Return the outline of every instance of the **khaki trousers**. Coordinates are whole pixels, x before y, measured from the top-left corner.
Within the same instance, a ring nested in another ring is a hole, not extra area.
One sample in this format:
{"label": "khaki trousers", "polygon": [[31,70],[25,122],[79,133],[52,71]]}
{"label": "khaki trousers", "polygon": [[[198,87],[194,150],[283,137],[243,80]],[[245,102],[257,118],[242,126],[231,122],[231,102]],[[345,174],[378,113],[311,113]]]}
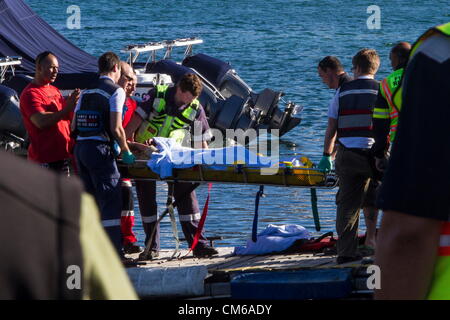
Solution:
{"label": "khaki trousers", "polygon": [[336,219],[336,228],[338,236],[337,249],[338,256],[352,257],[356,255],[357,249],[359,219],[360,209],[362,206],[368,190],[372,175],[372,170],[369,156],[343,147],[339,145],[336,160],[336,173],[339,178],[339,189],[336,195],[337,214]]}

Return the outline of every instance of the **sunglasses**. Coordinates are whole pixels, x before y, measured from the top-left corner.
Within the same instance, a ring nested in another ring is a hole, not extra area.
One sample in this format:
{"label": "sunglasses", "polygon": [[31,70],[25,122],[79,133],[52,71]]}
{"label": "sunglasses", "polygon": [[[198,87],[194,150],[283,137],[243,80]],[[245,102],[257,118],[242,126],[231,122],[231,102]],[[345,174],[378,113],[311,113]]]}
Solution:
{"label": "sunglasses", "polygon": [[128,81],[133,81],[133,77],[131,77],[125,74],[121,75]]}

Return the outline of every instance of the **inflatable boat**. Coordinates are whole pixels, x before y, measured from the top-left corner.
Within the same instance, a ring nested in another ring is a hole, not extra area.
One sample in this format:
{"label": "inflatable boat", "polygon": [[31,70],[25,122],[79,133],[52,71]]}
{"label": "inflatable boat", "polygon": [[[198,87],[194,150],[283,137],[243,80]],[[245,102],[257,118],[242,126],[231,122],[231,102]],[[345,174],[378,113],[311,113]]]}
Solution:
{"label": "inflatable boat", "polygon": [[[225,129],[240,129],[244,130],[253,129],[257,131],[261,129],[272,130],[277,129],[280,137],[295,127],[302,121],[294,116],[302,110],[299,106],[292,102],[285,102],[284,110],[279,107],[283,93],[266,88],[259,93],[254,92],[248,84],[242,80],[230,64],[202,53],[193,55],[193,45],[204,43],[202,39],[196,38],[187,38],[133,45],[129,45],[122,51],[128,55],[128,62],[135,68],[138,78],[136,95],[143,98],[149,89],[158,84],[175,84],[184,74],[189,73],[197,74],[202,80],[204,88],[199,99],[205,110],[209,120],[210,126],[219,129],[225,133]],[[171,59],[173,49],[179,47],[185,47],[184,57],[181,63],[175,61]],[[156,57],[159,50],[165,50],[163,58],[157,61]],[[146,62],[137,62],[142,55],[148,55]]]}
{"label": "inflatable boat", "polygon": [[[205,54],[192,55],[192,46],[204,42],[196,37],[126,46],[123,52],[135,69],[138,76],[136,99],[142,98],[151,88],[160,83],[175,84],[180,77],[186,73],[194,73],[200,76],[204,85],[200,100],[206,112],[210,126],[224,132],[228,129],[255,129],[257,134],[266,130],[277,130],[276,134],[281,137],[299,124],[302,120],[294,115],[302,111],[294,102],[284,102],[284,108],[280,108],[279,104],[284,101],[282,92],[266,89],[258,93],[253,91],[238,75],[230,64]],[[25,140],[26,136],[21,118],[17,116],[18,97],[27,84],[32,81],[35,65],[35,57],[43,51],[50,50],[57,56],[61,67],[55,85],[66,95],[75,88],[91,88],[97,77],[97,58],[85,52],[67,40],[37,15],[21,0],[0,0],[1,7],[5,9],[0,11],[0,59],[8,60],[13,56],[21,57],[19,62],[5,61],[10,69],[1,73],[0,90],[0,143],[4,142],[3,137],[12,135]],[[177,47],[185,47],[185,53],[182,61],[176,62],[171,59],[172,50]],[[160,50],[165,50],[164,56],[158,60],[155,54]],[[146,62],[139,62],[138,57],[149,56]]]}

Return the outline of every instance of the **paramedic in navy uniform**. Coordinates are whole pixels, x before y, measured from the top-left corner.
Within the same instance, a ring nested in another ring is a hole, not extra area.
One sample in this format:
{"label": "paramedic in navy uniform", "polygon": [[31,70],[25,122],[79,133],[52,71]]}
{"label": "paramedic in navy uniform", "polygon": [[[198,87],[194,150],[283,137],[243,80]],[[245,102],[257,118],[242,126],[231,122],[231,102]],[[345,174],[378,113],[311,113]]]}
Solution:
{"label": "paramedic in navy uniform", "polygon": [[85,186],[86,191],[94,195],[101,212],[102,224],[118,252],[122,254],[122,246],[120,225],[122,202],[120,177],[115,158],[120,152],[118,145],[122,151],[122,159],[124,163],[131,164],[135,161],[135,157],[130,151],[125,138],[125,132],[122,126],[122,113],[126,95],[123,89],[116,84],[121,75],[120,61],[116,54],[108,52],[99,57],[98,64],[100,77],[95,88],[83,92],[76,106],[74,119],[72,127],[77,135],[75,149],[75,155],[81,178]]}

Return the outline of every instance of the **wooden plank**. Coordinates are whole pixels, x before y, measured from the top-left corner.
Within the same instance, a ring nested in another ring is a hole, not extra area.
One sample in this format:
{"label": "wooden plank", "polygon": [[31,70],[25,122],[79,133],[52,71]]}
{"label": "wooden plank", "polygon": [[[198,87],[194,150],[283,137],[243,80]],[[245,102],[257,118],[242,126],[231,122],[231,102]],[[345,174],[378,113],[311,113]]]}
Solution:
{"label": "wooden plank", "polygon": [[215,265],[210,266],[208,269],[215,270],[223,269],[231,267],[235,265],[239,265],[255,258],[259,256],[249,255],[247,256],[233,256],[227,259],[223,262]]}
{"label": "wooden plank", "polygon": [[234,264],[226,266],[226,268],[218,269],[218,271],[229,272],[238,271],[255,270],[290,270],[288,269],[296,270],[305,268],[313,268],[327,264],[334,261],[334,257],[326,256],[328,257],[319,257],[311,255],[300,256],[300,255],[273,255],[269,256],[257,256],[245,261],[237,261]]}

